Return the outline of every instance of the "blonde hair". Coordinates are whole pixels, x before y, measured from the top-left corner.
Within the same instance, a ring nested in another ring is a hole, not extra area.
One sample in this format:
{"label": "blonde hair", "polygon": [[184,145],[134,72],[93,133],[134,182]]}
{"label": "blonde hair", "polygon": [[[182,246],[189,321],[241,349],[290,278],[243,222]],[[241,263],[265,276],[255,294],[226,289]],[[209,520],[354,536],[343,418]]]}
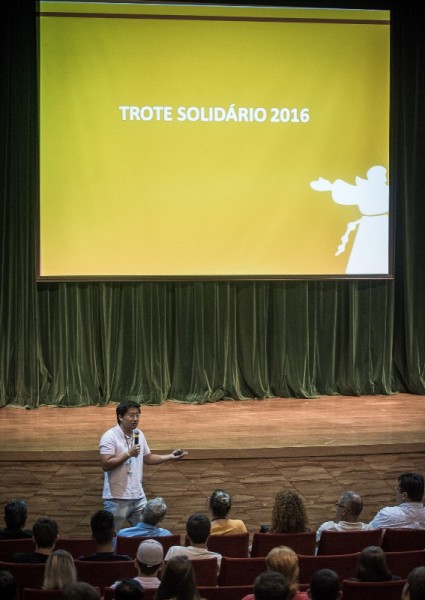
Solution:
{"label": "blonde hair", "polygon": [[296,533],[308,531],[308,520],[307,515],[303,501],[297,493],[291,490],[282,490],[276,494],[272,514],[270,532],[277,533]]}
{"label": "blonde hair", "polygon": [[268,554],[266,558],[266,563],[268,570],[278,572],[285,576],[291,591],[291,598],[295,595],[298,590],[298,579],[299,571],[298,556],[290,547],[284,546],[279,546],[272,549]]}
{"label": "blonde hair", "polygon": [[42,588],[48,590],[63,589],[66,585],[77,582],[77,576],[73,556],[65,550],[57,549],[49,556],[45,566],[44,577]]}

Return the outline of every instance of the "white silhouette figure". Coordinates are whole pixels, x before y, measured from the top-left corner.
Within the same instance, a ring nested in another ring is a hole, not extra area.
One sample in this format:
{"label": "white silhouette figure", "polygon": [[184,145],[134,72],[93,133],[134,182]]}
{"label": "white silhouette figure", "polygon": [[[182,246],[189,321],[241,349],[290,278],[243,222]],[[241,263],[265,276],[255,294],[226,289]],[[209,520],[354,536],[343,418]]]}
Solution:
{"label": "white silhouette figure", "polygon": [[330,191],[335,203],[345,205],[357,205],[362,215],[360,219],[349,223],[335,254],[337,256],[344,251],[349,238],[350,232],[357,230],[356,235],[346,269],[346,274],[388,274],[388,247],[389,225],[389,186],[387,185],[386,168],[382,166],[372,166],[367,173],[367,180],[356,176],[356,185],[352,185],[342,180],[338,179],[333,183],[321,177],[317,180],[310,183],[311,188],[317,191]]}

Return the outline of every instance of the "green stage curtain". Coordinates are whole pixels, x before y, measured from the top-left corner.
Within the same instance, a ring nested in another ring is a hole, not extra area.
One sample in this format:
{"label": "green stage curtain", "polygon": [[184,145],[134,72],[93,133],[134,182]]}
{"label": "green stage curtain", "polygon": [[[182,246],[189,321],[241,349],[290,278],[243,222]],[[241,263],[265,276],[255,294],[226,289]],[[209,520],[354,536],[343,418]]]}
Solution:
{"label": "green stage curtain", "polygon": [[425,8],[419,3],[403,2],[393,10],[392,121],[391,191],[395,208],[395,280],[355,281],[276,281],[190,282],[36,283],[37,177],[37,103],[35,2],[16,0],[10,3],[10,17],[2,19],[0,142],[1,153],[0,288],[0,404],[34,408],[41,405],[76,406],[115,402],[130,398],[145,404],[159,404],[168,399],[199,403],[230,399],[277,397],[313,398],[322,395],[392,394],[397,391],[425,394],[424,366],[425,362],[425,149]]}

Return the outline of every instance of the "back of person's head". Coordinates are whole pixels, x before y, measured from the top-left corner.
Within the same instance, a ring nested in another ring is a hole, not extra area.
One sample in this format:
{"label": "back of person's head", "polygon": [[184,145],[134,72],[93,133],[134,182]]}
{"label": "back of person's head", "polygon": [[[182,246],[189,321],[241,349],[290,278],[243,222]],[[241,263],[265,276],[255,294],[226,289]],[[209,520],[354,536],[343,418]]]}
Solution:
{"label": "back of person's head", "polygon": [[39,517],[35,522],[32,529],[35,542],[38,547],[43,549],[47,549],[53,547],[55,543],[58,536],[58,526],[56,522],[52,519],[48,517]]}
{"label": "back of person's head", "polygon": [[272,511],[270,532],[281,533],[292,533],[302,532],[308,530],[308,520],[306,510],[303,501],[297,493],[291,490],[287,490],[283,489],[276,494]]}
{"label": "back of person's head", "polygon": [[120,417],[124,417],[125,414],[131,409],[136,408],[140,414],[140,405],[136,402],[132,400],[125,400],[117,405],[116,410],[117,421],[119,425],[120,423]]}
{"label": "back of person's head", "polygon": [[143,541],[139,544],[136,556],[137,565],[141,573],[148,576],[152,575],[157,572],[161,565],[162,565],[164,553],[162,544],[156,540],[152,539],[148,539]]}
{"label": "back of person's head", "polygon": [[84,582],[75,582],[69,584],[64,587],[63,592],[63,600],[100,600],[101,596],[98,590],[88,583]]}
{"label": "back of person's head", "polygon": [[206,514],[200,513],[194,513],[188,518],[186,525],[186,532],[192,543],[197,544],[202,544],[206,542],[210,534],[211,526],[210,520]]}
{"label": "back of person's head", "polygon": [[419,473],[402,473],[398,478],[398,486],[401,493],[405,492],[407,495],[410,501],[419,502],[423,501],[424,491],[424,477]]}
{"label": "back of person's head", "polygon": [[315,572],[311,578],[310,585],[308,592],[309,597],[313,600],[338,600],[342,595],[339,577],[335,571],[328,569],[322,569]]}
{"label": "back of person's head", "polygon": [[66,585],[77,582],[77,575],[73,557],[70,553],[61,549],[57,549],[48,558],[45,566],[43,588],[47,590],[63,589]]}
{"label": "back of person's head", "polygon": [[143,522],[149,524],[153,526],[157,525],[166,515],[167,511],[167,506],[165,502],[162,497],[158,497],[152,499],[148,501],[143,510],[142,518]]}
{"label": "back of person's head", "polygon": [[390,580],[392,579],[392,575],[387,565],[385,552],[378,546],[369,546],[362,550],[358,559],[356,571],[356,578],[362,581],[376,582]]}
{"label": "back of person's head", "polygon": [[361,496],[357,493],[353,491],[345,491],[340,495],[341,504],[346,507],[346,508],[352,517],[357,518],[359,517],[363,509],[363,502]]}
{"label": "back of person's head", "polygon": [[281,573],[273,571],[269,571],[259,575],[255,580],[254,587],[254,596],[255,600],[288,600],[293,597],[287,579]]}
{"label": "back of person's head", "polygon": [[209,499],[209,507],[214,517],[219,518],[226,518],[231,509],[232,504],[232,500],[231,496],[227,491],[220,489],[215,489],[212,493]]}
{"label": "back of person's head", "polygon": [[414,569],[410,572],[408,576],[406,585],[403,591],[402,600],[425,600],[425,566],[419,566]]}
{"label": "back of person's head", "polygon": [[5,504],[4,511],[4,520],[7,528],[12,529],[18,529],[22,528],[25,524],[27,519],[27,505],[25,501],[20,499],[12,499]]}
{"label": "back of person's head", "polygon": [[290,547],[284,546],[279,546],[272,549],[268,554],[266,558],[266,565],[269,570],[279,572],[285,576],[294,595],[298,589],[298,577],[299,571],[298,556]]}
{"label": "back of person's head", "polygon": [[144,600],[144,592],[142,587],[137,580],[133,579],[124,579],[118,583],[115,589],[115,600]]}
{"label": "back of person's head", "polygon": [[164,600],[172,598],[176,598],[176,600],[195,600],[199,599],[199,594],[196,586],[196,582],[193,567],[190,561],[186,556],[180,555],[172,558],[166,562],[161,579],[161,583],[157,591],[156,600]]}
{"label": "back of person's head", "polygon": [[4,570],[0,572],[0,598],[3,600],[15,600],[17,588],[17,583],[15,578],[13,574],[8,571]]}
{"label": "back of person's head", "polygon": [[91,521],[90,523],[92,535],[95,540],[98,544],[106,544],[112,541],[114,537],[115,532],[114,515],[109,511],[103,510],[99,510],[91,517]]}

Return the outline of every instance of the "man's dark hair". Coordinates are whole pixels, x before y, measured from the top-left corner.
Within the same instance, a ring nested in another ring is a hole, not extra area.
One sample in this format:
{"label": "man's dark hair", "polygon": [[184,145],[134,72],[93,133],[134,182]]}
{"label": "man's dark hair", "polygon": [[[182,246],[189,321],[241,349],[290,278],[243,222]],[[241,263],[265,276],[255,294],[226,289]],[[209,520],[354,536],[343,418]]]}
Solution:
{"label": "man's dark hair", "polygon": [[192,543],[197,544],[205,543],[210,535],[211,525],[210,520],[206,514],[200,513],[194,513],[188,518],[186,526],[186,532]]}
{"label": "man's dark hair", "polygon": [[98,591],[93,586],[88,583],[84,582],[75,582],[67,585],[63,590],[63,600],[100,600],[101,597]]}
{"label": "man's dark hair", "polygon": [[144,597],[144,593],[143,589],[137,580],[131,579],[124,579],[119,583],[115,589],[115,600],[143,600]]}
{"label": "man's dark hair", "polygon": [[421,502],[423,498],[424,494],[424,477],[419,473],[402,473],[398,478],[398,483],[400,492],[405,492],[410,500],[414,502]]}
{"label": "man's dark hair", "polygon": [[312,577],[310,583],[310,592],[312,600],[335,600],[338,598],[338,594],[341,588],[339,578],[335,571],[328,569],[322,569],[315,572]]}
{"label": "man's dark hair", "polygon": [[425,597],[425,566],[419,566],[412,570],[409,574],[407,580],[407,587],[409,594],[410,600],[423,600]]}
{"label": "man's dark hair", "polygon": [[5,504],[4,511],[4,519],[7,528],[12,529],[18,529],[22,528],[25,524],[27,519],[27,505],[25,501],[20,499],[12,499]]}
{"label": "man's dark hair", "polygon": [[130,400],[126,400],[118,404],[116,408],[116,413],[118,425],[120,422],[119,417],[123,417],[131,408],[137,408],[140,415],[140,404],[134,401]]}
{"label": "man's dark hair", "polygon": [[15,600],[17,587],[17,583],[15,577],[11,572],[3,570],[4,571],[0,571],[0,596],[2,600]]}
{"label": "man's dark hair", "polygon": [[255,579],[254,588],[254,596],[255,600],[288,600],[292,596],[292,592],[286,578],[281,573],[274,571],[268,571],[261,574]]}
{"label": "man's dark hair", "polygon": [[48,517],[39,517],[35,522],[32,529],[35,542],[37,547],[45,549],[54,546],[56,539],[58,535],[58,526],[56,522],[52,519]]}
{"label": "man's dark hair", "polygon": [[105,544],[112,541],[114,536],[115,531],[114,516],[110,511],[103,510],[99,510],[92,516],[90,524],[93,537],[98,544]]}

